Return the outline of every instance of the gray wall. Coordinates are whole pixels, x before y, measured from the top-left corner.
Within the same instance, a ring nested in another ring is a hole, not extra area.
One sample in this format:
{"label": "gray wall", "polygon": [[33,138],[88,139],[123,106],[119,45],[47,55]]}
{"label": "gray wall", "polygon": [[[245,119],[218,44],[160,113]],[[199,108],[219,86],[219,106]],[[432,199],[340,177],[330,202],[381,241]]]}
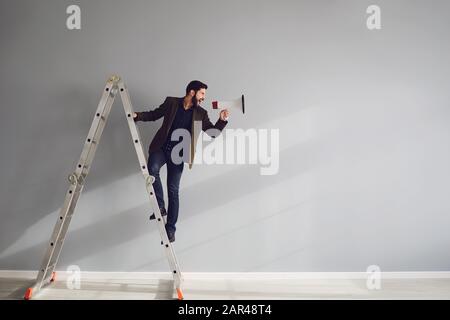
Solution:
{"label": "gray wall", "polygon": [[[365,271],[370,264],[379,265],[382,271],[450,270],[450,197],[450,62],[448,1],[262,1],[258,0],[112,1],[1,0],[0,5],[1,186],[0,269],[37,269],[68,187],[67,175],[74,170],[107,77],[117,72],[127,81],[135,110],[147,110],[160,104],[167,95],[181,96],[188,81],[196,78],[209,83],[208,99],[237,97],[244,92],[247,98],[247,115],[232,114],[228,128],[278,128],[280,132],[280,173],[261,177],[258,165],[197,166],[183,173],[176,248],[183,271]],[[156,226],[148,221],[149,206],[121,104],[115,103],[61,255],[59,269],[75,263],[83,270],[167,271],[167,264],[159,243]],[[370,32],[366,27],[366,7],[374,2],[382,8],[382,30]],[[67,5],[81,4],[82,29],[75,32],[65,29]],[[138,124],[146,148],[161,122]],[[219,113],[208,108],[211,118],[216,119]]]}

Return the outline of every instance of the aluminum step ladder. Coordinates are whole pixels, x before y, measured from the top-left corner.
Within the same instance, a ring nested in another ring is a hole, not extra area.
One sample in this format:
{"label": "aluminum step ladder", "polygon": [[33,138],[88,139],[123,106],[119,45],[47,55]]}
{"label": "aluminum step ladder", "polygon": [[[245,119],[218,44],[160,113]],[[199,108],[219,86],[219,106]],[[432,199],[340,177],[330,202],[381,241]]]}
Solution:
{"label": "aluminum step ladder", "polygon": [[129,94],[124,82],[119,76],[113,76],[108,79],[87,137],[76,169],[68,178],[70,184],[67,193],[52,234],[34,285],[26,290],[24,299],[29,300],[45,287],[56,279],[56,274],[55,270],[71,220],[91,166],[94,156],[116,95],[119,91],[122,102],[142,173],[144,178],[152,210],[155,215],[163,246],[173,277],[178,300],[184,299],[181,287],[183,279],[173,246],[169,241],[165,226],[165,219],[162,217],[153,187],[154,177],[149,174],[146,161],[139,133],[133,118],[133,110]]}

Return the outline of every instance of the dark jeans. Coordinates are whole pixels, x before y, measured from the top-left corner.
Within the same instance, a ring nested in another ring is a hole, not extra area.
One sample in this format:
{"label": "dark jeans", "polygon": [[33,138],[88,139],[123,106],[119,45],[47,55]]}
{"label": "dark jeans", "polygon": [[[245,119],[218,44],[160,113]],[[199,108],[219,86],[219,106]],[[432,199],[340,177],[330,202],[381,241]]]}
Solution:
{"label": "dark jeans", "polygon": [[167,217],[166,230],[169,232],[175,232],[176,230],[175,224],[177,223],[179,208],[179,186],[184,166],[184,162],[178,165],[172,162],[169,151],[164,151],[161,149],[150,154],[149,156],[147,165],[149,172],[155,179],[153,186],[158,203],[160,208],[165,208],[163,190],[160,177],[160,170],[163,165],[167,163],[167,179],[168,201]]}

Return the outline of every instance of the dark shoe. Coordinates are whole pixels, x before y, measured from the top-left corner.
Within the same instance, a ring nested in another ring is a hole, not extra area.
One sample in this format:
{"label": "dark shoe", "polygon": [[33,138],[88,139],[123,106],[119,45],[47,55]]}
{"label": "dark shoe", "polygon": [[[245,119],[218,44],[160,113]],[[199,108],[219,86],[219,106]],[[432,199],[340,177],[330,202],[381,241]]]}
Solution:
{"label": "dark shoe", "polygon": [[174,242],[175,240],[175,232],[167,232],[168,238],[170,242]]}
{"label": "dark shoe", "polygon": [[[161,214],[163,216],[167,216],[167,212],[166,212],[165,208],[160,208]],[[155,220],[156,218],[156,217],[154,213],[152,213],[149,218],[151,220]]]}
{"label": "dark shoe", "polygon": [[[174,242],[175,240],[175,232],[171,232],[166,230],[168,238],[170,242]],[[163,245],[163,241],[161,241],[161,245]]]}

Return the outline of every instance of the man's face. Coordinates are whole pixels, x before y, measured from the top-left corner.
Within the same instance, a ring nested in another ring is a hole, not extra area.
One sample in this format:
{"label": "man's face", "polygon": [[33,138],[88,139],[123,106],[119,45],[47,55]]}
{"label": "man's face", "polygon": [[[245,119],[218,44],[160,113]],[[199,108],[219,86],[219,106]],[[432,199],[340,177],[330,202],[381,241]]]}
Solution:
{"label": "man's face", "polygon": [[[196,92],[194,97],[193,98],[194,105],[196,106],[203,102],[205,100],[206,94],[206,89],[202,88]],[[194,91],[192,91],[190,92],[194,93]]]}

